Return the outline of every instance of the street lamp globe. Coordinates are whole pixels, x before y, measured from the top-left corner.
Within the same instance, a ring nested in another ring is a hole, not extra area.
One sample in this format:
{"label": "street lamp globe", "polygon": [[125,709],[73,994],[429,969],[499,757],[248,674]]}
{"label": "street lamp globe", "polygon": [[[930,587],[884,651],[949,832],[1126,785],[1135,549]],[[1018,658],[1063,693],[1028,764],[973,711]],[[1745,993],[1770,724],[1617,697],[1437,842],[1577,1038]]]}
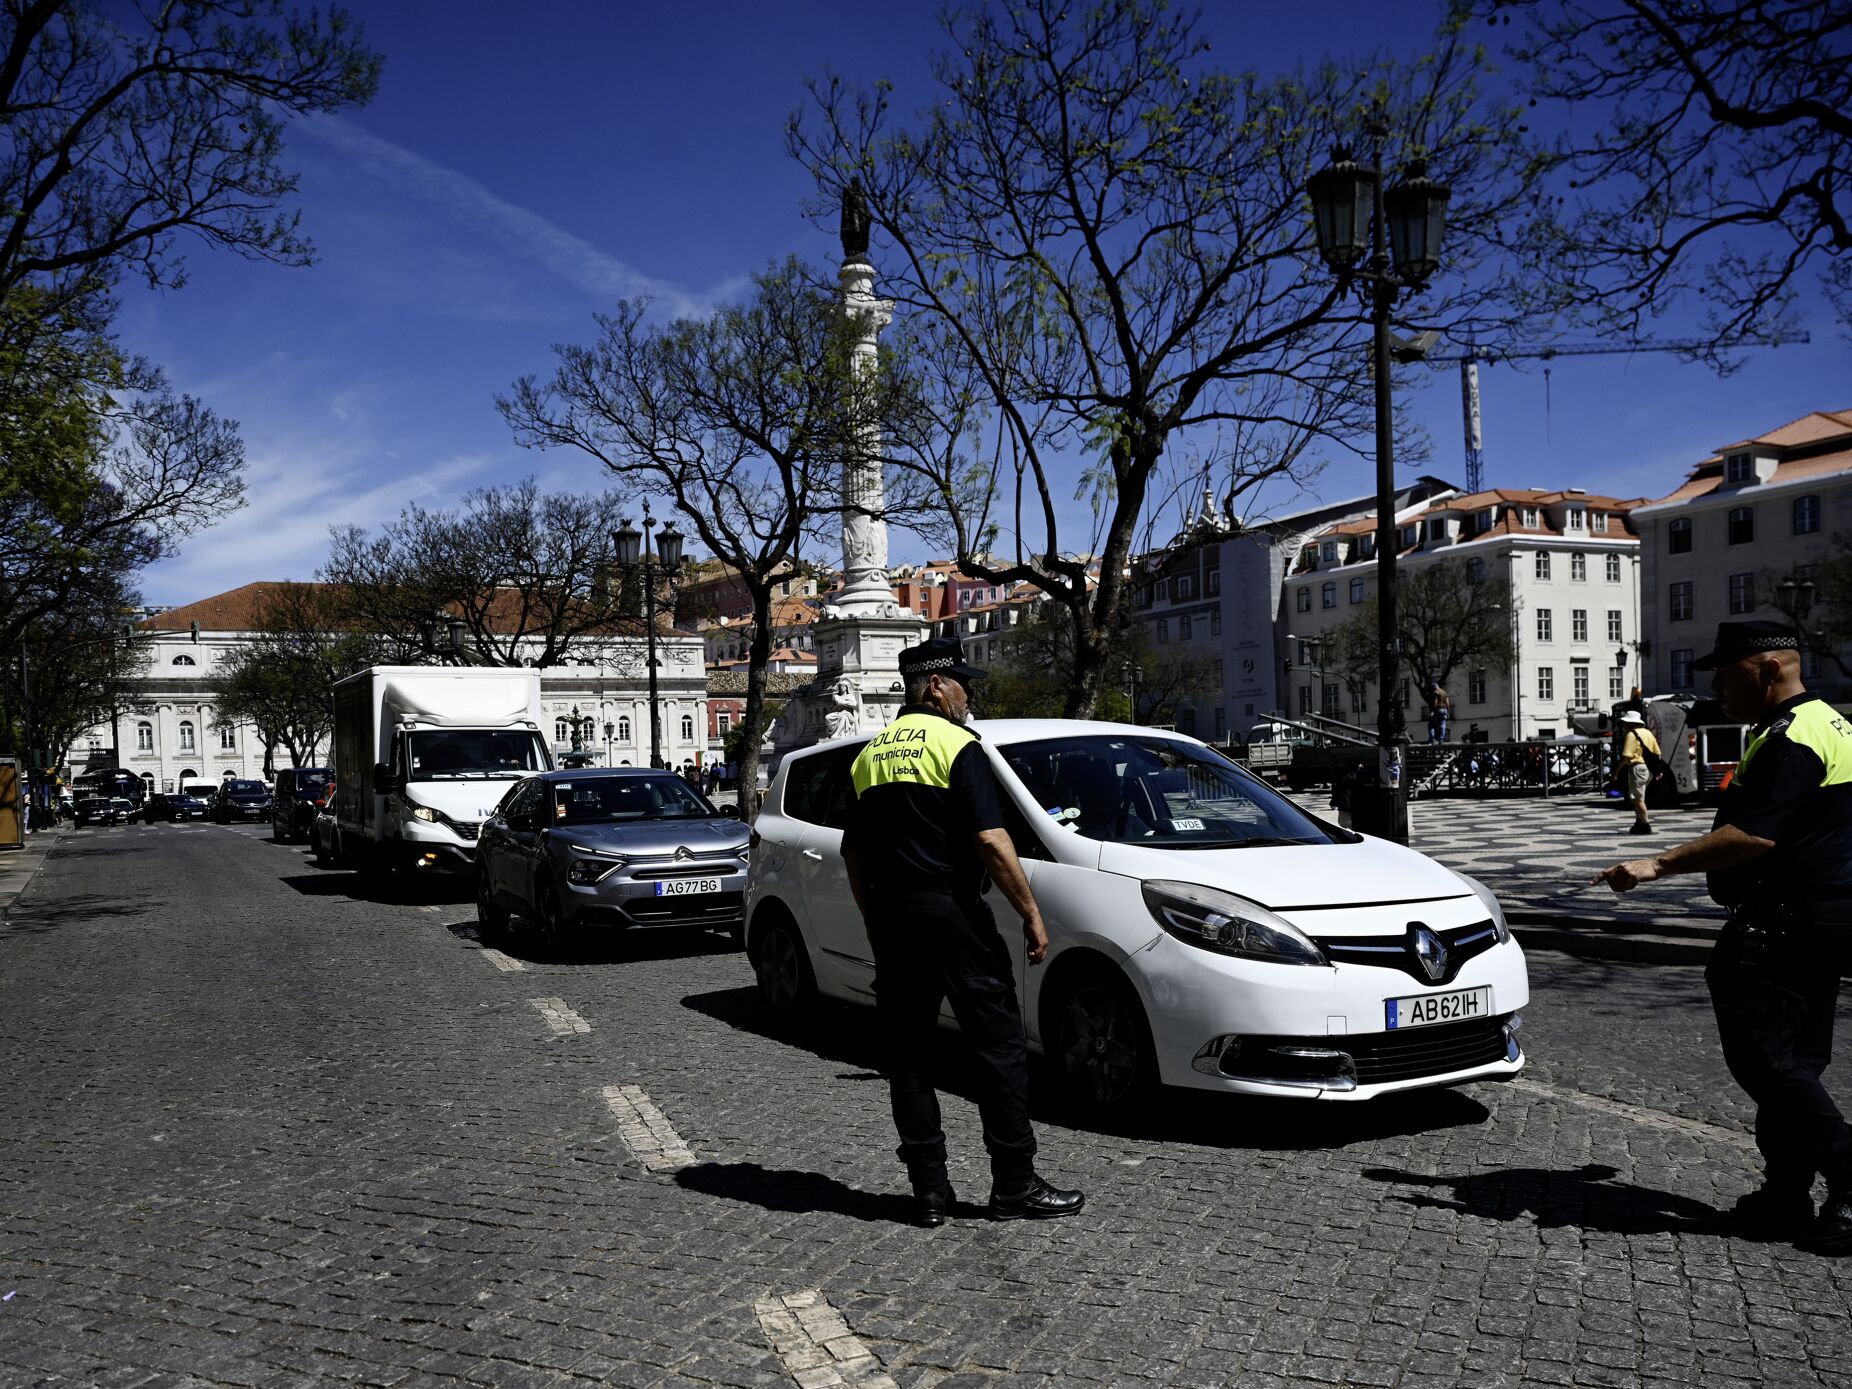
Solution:
{"label": "street lamp globe", "polygon": [[1805,620],[1815,603],[1817,591],[1815,583],[1810,579],[1799,579],[1791,575],[1776,585],[1776,601],[1779,608],[1793,620]]}
{"label": "street lamp globe", "polygon": [[1331,269],[1341,275],[1356,267],[1369,253],[1375,171],[1357,164],[1347,150],[1340,148],[1333,151],[1333,162],[1309,178],[1306,185],[1311,198],[1320,256]]}
{"label": "street lamp globe", "polygon": [[657,538],[656,546],[658,559],[663,568],[672,571],[680,567],[684,538],[677,529],[675,523],[671,521]]}
{"label": "street lamp globe", "polygon": [[1423,285],[1438,269],[1450,190],[1427,176],[1425,165],[1418,162],[1411,166],[1408,175],[1384,193],[1384,208],[1395,273],[1413,287]]}
{"label": "street lamp globe", "polygon": [[619,528],[612,532],[616,561],[619,566],[626,569],[632,568],[638,563],[641,553],[641,534],[626,517]]}

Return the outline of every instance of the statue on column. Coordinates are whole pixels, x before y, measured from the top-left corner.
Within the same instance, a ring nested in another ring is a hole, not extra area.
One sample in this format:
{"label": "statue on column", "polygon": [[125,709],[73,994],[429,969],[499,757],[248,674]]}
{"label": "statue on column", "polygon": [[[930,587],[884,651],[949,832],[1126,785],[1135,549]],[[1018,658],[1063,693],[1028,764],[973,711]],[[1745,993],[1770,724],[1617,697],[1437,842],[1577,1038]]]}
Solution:
{"label": "statue on column", "polygon": [[869,250],[872,217],[859,178],[853,178],[844,191],[840,223],[840,235],[845,260],[865,260]]}

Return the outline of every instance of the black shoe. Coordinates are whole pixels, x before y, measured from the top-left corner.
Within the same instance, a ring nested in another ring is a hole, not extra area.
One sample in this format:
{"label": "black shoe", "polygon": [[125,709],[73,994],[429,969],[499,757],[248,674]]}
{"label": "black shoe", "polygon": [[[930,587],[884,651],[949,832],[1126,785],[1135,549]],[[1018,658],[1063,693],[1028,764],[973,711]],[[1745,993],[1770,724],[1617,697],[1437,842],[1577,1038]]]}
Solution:
{"label": "black shoe", "polygon": [[948,1183],[936,1187],[916,1188],[914,1192],[914,1224],[924,1228],[938,1228],[945,1224],[948,1213],[956,1203],[955,1191]]}
{"label": "black shoe", "polygon": [[1810,1231],[1810,1222],[1814,1222],[1814,1209],[1810,1191],[1800,1188],[1779,1188],[1764,1186],[1741,1197],[1728,1215],[1732,1233],[1747,1239],[1772,1242],[1789,1242]]}
{"label": "black shoe", "polygon": [[1628,833],[1632,835],[1646,835],[1653,834],[1654,830],[1650,823],[1637,821],[1630,828]]}
{"label": "black shoe", "polygon": [[1018,1193],[1007,1195],[993,1189],[988,1210],[991,1219],[998,1220],[1054,1218],[1078,1213],[1083,1207],[1085,1198],[1081,1191],[1056,1189],[1039,1176],[1031,1178],[1027,1188]]}
{"label": "black shoe", "polygon": [[1796,1246],[1804,1251],[1829,1256],[1852,1254],[1852,1194],[1829,1194],[1819,1212],[1796,1241]]}

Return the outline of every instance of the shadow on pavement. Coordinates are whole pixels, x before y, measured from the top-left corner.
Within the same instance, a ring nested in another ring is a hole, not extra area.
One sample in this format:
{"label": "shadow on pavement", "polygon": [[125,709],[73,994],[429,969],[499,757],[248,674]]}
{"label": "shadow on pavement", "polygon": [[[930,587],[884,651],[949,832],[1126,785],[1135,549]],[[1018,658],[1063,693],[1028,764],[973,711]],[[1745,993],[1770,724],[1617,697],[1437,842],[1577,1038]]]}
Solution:
{"label": "shadow on pavement", "polygon": [[59,897],[54,901],[35,900],[24,906],[15,905],[7,910],[4,921],[0,921],[0,935],[26,935],[45,934],[69,926],[100,918],[131,918],[146,915],[146,904],[89,892]]}
{"label": "shadow on pavement", "polygon": [[380,887],[360,873],[352,871],[317,870],[309,874],[281,877],[280,882],[303,896],[320,898],[343,897],[353,901],[392,905],[456,904],[473,898],[473,889],[467,880],[452,881],[436,878],[417,879],[404,890]]}
{"label": "shadow on pavement", "polygon": [[[1165,1087],[1139,1111],[1110,1120],[1078,1115],[1060,1092],[1045,1062],[1031,1057],[1031,1113],[1036,1123],[1136,1139],[1217,1148],[1296,1151],[1332,1148],[1485,1123],[1491,1116],[1486,1106],[1459,1089],[1424,1090],[1382,1097],[1361,1105],[1223,1095]],[[740,1031],[801,1048],[852,1069],[837,1079],[879,1079],[879,1058],[871,1011],[831,1001],[821,1002],[807,1027],[783,1029],[770,1022],[752,985],[683,997],[682,1005]],[[942,1031],[930,1065],[935,1089],[970,1100],[976,1091],[969,1053],[956,1033]]]}
{"label": "shadow on pavement", "polygon": [[1420,1208],[1444,1209],[1502,1222],[1528,1220],[1540,1228],[1570,1227],[1625,1235],[1726,1233],[1725,1214],[1694,1198],[1611,1180],[1618,1175],[1614,1167],[1591,1163],[1577,1169],[1512,1168],[1455,1177],[1423,1175],[1390,1169],[1366,1169],[1362,1175],[1371,1180],[1398,1185],[1447,1189],[1452,1199],[1422,1194],[1397,1195],[1393,1199]]}
{"label": "shadow on pavement", "polygon": [[633,931],[614,931],[596,939],[570,943],[555,954],[544,951],[518,920],[497,938],[485,938],[474,915],[447,923],[446,929],[459,938],[496,949],[522,962],[572,966],[685,959],[728,954],[744,954],[728,937],[707,930],[656,928]]}
{"label": "shadow on pavement", "polygon": [[[768,1210],[797,1213],[830,1212],[869,1222],[912,1223],[912,1200],[905,1193],[872,1193],[853,1188],[820,1173],[766,1168],[754,1163],[706,1163],[679,1170],[674,1179],[683,1188],[712,1196],[756,1205]],[[952,1214],[962,1216],[980,1213],[962,1201]]]}

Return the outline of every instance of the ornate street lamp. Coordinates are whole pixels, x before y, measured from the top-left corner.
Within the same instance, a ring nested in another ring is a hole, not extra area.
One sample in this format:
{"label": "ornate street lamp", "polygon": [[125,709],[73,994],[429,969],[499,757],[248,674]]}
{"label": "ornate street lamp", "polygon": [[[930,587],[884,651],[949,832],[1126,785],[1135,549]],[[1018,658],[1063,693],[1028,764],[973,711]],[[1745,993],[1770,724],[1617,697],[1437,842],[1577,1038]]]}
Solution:
{"label": "ornate street lamp", "polygon": [[1423,165],[1415,163],[1395,186],[1384,191],[1380,150],[1387,130],[1379,107],[1366,126],[1373,144],[1371,164],[1361,166],[1345,148],[1334,149],[1332,164],[1307,179],[1320,255],[1344,286],[1356,282],[1371,312],[1376,416],[1378,616],[1378,797],[1363,817],[1379,836],[1407,842],[1406,789],[1402,774],[1402,747],[1406,734],[1401,701],[1395,697],[1400,656],[1396,611],[1396,535],[1389,321],[1397,294],[1422,288],[1438,268],[1450,190],[1429,178]]}
{"label": "ornate street lamp", "polygon": [[655,588],[657,572],[667,571],[672,583],[682,561],[683,538],[671,521],[659,536],[653,535],[656,524],[646,500],[644,506],[644,534],[640,535],[627,517],[612,535],[616,562],[619,568],[641,578],[644,595],[651,737],[651,767],[662,768],[658,667],[656,649]]}

